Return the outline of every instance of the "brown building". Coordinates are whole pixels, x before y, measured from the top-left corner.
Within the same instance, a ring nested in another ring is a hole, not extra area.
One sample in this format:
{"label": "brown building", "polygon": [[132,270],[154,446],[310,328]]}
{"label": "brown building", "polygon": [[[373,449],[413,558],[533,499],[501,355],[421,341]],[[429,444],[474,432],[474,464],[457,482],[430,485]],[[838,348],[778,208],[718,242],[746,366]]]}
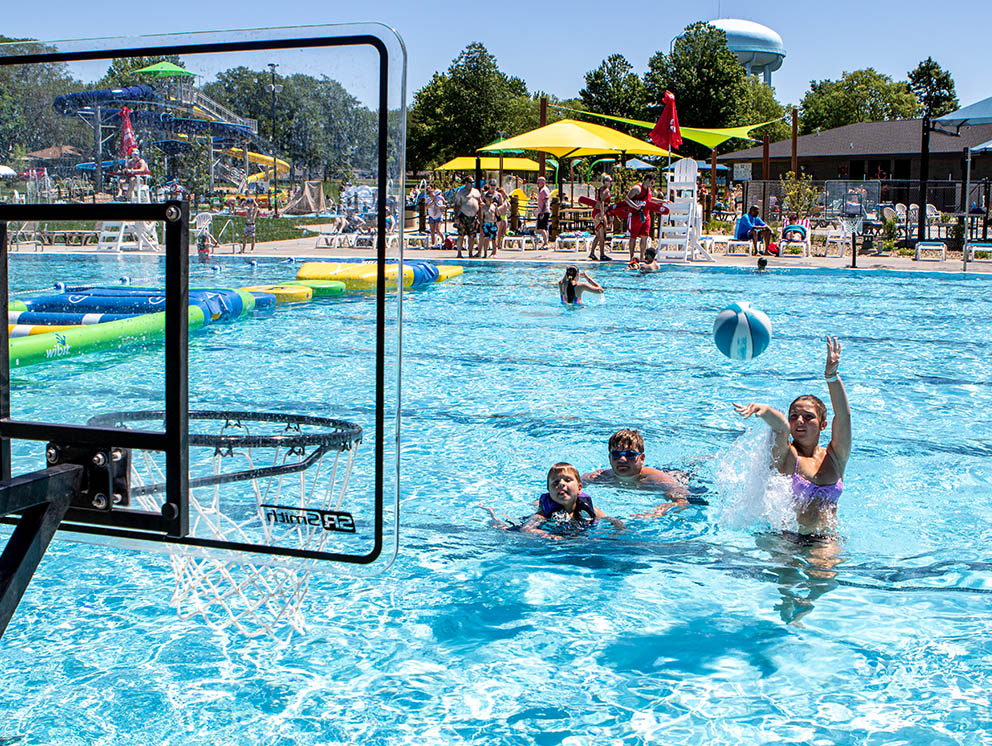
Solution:
{"label": "brown building", "polygon": [[[921,119],[858,123],[799,137],[797,143],[799,169],[818,181],[846,179],[918,180],[920,172]],[[958,137],[931,131],[929,178],[930,182],[963,181],[965,168],[964,149],[992,140],[992,125],[963,126]],[[719,156],[717,160],[727,165],[739,163],[751,163],[751,180],[769,179],[777,180],[791,169],[792,142],[790,138],[770,144],[769,175],[763,174],[763,145]],[[992,176],[992,155],[975,155],[972,164],[972,182]]]}

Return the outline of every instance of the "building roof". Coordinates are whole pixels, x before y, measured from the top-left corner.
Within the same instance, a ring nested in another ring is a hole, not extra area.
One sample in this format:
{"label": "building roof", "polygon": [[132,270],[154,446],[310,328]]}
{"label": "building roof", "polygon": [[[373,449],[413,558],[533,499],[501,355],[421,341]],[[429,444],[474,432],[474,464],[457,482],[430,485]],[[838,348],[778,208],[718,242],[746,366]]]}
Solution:
{"label": "building roof", "polygon": [[78,156],[82,154],[80,150],[70,145],[60,145],[26,153],[26,157],[35,159],[48,160]]}
{"label": "building roof", "polygon": [[[871,157],[878,156],[919,155],[921,146],[921,119],[858,123],[799,137],[797,144],[799,158],[824,157]],[[931,131],[930,154],[947,153],[961,153],[965,147],[972,147],[992,138],[992,125],[961,127],[960,138]],[[758,146],[718,156],[719,161],[759,160],[763,155],[763,146]],[[791,158],[791,138],[771,143],[769,150],[770,159]]]}

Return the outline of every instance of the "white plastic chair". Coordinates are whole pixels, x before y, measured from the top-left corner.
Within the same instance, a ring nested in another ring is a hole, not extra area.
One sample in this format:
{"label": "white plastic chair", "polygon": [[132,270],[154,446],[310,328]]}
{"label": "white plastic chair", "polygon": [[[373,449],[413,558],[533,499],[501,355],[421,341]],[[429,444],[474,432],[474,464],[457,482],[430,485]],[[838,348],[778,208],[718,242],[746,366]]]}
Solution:
{"label": "white plastic chair", "polygon": [[212,224],[213,216],[211,213],[205,212],[203,213],[198,213],[194,218],[191,229],[195,243],[204,233],[209,234]]}
{"label": "white plastic chair", "polygon": [[851,242],[851,235],[842,227],[838,228],[833,228],[828,230],[825,243],[824,256],[829,256],[829,253],[831,245],[836,245],[838,249],[838,256],[842,258],[845,254],[846,248]]}

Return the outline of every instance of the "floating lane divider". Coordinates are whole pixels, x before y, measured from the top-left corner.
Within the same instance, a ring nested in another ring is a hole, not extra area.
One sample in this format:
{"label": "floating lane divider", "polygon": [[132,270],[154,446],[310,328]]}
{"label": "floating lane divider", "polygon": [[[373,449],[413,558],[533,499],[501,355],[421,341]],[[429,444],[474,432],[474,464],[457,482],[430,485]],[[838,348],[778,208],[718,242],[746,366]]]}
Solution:
{"label": "floating lane divider", "polygon": [[[155,312],[121,320],[76,327],[63,331],[56,331],[11,339],[9,345],[11,367],[26,366],[85,353],[118,348],[130,344],[149,341],[164,336],[165,324],[165,312]],[[199,306],[189,305],[189,327],[191,331],[203,327],[206,322],[203,310]]]}

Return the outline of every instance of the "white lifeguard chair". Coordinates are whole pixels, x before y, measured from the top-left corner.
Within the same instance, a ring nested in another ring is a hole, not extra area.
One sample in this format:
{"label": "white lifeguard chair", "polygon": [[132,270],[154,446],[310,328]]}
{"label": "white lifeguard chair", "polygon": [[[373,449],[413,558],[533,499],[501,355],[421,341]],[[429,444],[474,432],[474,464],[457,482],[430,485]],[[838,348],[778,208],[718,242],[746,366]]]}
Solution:
{"label": "white lifeguard chair", "polygon": [[[99,229],[98,250],[119,253],[123,251],[153,251],[158,253],[161,249],[155,223],[139,221],[113,221],[101,223]],[[136,188],[133,202],[144,203],[151,203],[151,198],[149,189],[146,184],[142,183]]]}
{"label": "white lifeguard chair", "polygon": [[667,186],[667,195],[669,214],[660,216],[657,246],[657,257],[681,262],[700,261],[715,261],[701,243],[702,229],[702,216],[699,208],[697,186],[698,166],[695,160],[690,158],[683,158],[676,162],[669,174]]}

